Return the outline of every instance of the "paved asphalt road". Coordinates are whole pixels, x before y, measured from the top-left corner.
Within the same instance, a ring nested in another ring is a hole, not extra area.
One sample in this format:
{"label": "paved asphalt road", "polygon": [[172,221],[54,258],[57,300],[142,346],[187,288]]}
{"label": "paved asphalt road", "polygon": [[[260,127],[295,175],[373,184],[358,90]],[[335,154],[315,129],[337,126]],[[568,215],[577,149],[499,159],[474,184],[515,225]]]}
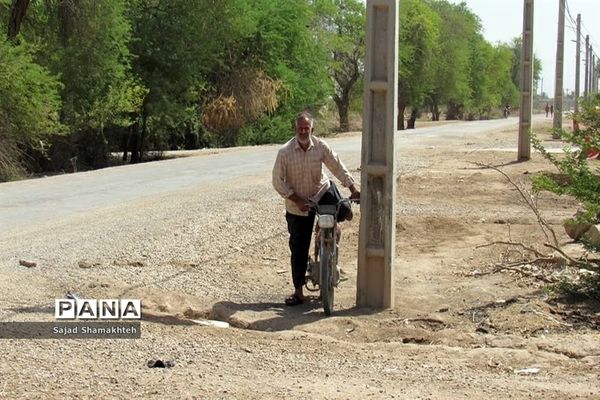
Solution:
{"label": "paved asphalt road", "polygon": [[[42,223],[98,208],[115,205],[142,198],[189,188],[200,187],[205,184],[265,173],[271,170],[279,144],[236,149],[195,157],[178,158],[168,160],[109,168],[93,171],[55,176],[0,184],[0,233]],[[434,144],[436,137],[461,137],[466,139],[491,130],[518,127],[518,117],[506,119],[469,122],[460,122],[418,129],[399,133],[397,137],[397,148],[424,147]],[[343,160],[360,160],[361,136],[356,135],[343,138],[328,139]]]}

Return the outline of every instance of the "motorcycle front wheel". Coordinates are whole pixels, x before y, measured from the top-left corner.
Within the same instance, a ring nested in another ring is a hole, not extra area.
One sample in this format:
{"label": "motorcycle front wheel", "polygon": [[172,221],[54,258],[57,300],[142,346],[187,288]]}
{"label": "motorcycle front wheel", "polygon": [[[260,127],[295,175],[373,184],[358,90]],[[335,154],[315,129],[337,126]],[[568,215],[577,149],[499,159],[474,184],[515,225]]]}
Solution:
{"label": "motorcycle front wheel", "polygon": [[[335,261],[333,245],[333,231],[327,232],[326,235],[324,230],[322,233],[323,237],[320,249],[320,293],[324,311],[327,316],[331,315],[333,310],[334,296],[334,286],[332,280],[333,270]],[[331,240],[324,240],[326,236]]]}

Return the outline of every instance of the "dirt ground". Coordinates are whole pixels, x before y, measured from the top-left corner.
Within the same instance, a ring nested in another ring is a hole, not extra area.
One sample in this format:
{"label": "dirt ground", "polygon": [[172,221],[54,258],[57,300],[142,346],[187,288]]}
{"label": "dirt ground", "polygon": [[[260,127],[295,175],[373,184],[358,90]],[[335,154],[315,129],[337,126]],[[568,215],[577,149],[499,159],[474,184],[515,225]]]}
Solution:
{"label": "dirt ground", "polygon": [[[397,200],[395,284],[395,308],[386,311],[355,308],[357,247],[360,212],[344,228],[340,262],[345,278],[336,292],[335,314],[325,318],[316,298],[298,307],[284,307],[283,300],[290,290],[289,253],[281,200],[274,194],[267,176],[257,176],[224,188],[209,187],[104,210],[56,223],[5,234],[0,242],[2,281],[0,285],[0,321],[52,321],[53,299],[70,289],[88,298],[141,298],[144,309],[141,340],[0,340],[0,399],[33,398],[314,399],[600,399],[600,308],[597,303],[568,301],[556,295],[532,268],[529,275],[510,270],[494,272],[501,263],[517,260],[525,254],[520,249],[491,243],[510,240],[531,245],[547,253],[546,240],[531,210],[523,203],[517,190],[498,172],[475,165],[476,161],[498,166],[514,180],[526,182],[534,173],[553,168],[535,152],[530,162],[516,163],[515,145],[515,130],[493,132],[467,141],[462,138],[423,144],[420,148],[400,150]],[[554,228],[562,245],[570,241],[559,224],[575,210],[575,201],[545,193],[539,195],[539,208]],[[176,362],[173,368],[153,369],[145,363],[154,357]],[[202,318],[227,321],[230,328],[203,326],[191,322]],[[547,121],[535,127],[543,139],[549,140]],[[36,260],[37,268],[18,266],[18,259]],[[356,177],[360,176],[358,160],[346,162]],[[566,272],[555,266],[553,275]]]}

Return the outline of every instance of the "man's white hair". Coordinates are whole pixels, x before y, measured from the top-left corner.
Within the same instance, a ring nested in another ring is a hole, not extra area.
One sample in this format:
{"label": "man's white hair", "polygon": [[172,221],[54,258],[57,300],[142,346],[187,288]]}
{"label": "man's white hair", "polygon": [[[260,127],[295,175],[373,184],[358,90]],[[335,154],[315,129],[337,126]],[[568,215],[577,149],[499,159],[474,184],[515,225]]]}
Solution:
{"label": "man's white hair", "polygon": [[294,125],[295,127],[297,126],[299,121],[303,119],[306,119],[310,124],[312,128],[314,125],[314,119],[310,112],[306,111],[302,111],[304,112],[301,112],[296,116]]}

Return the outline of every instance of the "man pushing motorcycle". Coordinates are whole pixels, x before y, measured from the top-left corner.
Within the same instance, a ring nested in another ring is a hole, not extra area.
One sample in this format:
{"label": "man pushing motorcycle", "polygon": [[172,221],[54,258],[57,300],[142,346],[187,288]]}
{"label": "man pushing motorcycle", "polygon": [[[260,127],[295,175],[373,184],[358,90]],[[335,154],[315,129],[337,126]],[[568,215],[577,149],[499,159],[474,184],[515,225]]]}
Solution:
{"label": "man pushing motorcycle", "polygon": [[[324,172],[323,165],[327,167],[331,172],[351,193],[350,199],[360,199],[360,193],[356,186],[355,181],[338,156],[323,139],[313,136],[314,126],[314,120],[311,114],[307,112],[302,112],[295,117],[294,128],[295,136],[282,146],[277,155],[272,173],[272,182],[275,189],[285,200],[286,218],[289,235],[289,246],[291,253],[291,267],[294,292],[285,301],[285,305],[292,306],[301,304],[306,300],[303,291],[315,216],[315,212],[309,208],[311,203],[321,203],[334,204],[339,201],[337,188]],[[338,215],[338,221],[351,218],[351,212],[350,208]]]}

